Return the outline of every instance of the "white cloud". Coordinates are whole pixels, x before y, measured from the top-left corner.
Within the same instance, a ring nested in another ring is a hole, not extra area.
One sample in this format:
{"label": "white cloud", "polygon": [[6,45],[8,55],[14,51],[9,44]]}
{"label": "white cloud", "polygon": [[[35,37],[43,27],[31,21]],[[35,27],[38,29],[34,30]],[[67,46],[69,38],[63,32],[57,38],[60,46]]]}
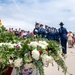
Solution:
{"label": "white cloud", "polygon": [[[12,28],[17,29],[15,28],[19,29],[19,28],[30,31],[34,30],[33,29],[33,25],[29,23],[25,22],[21,20],[22,21],[18,20],[13,20],[9,18],[10,19],[5,18],[4,20],[3,18],[3,25],[8,28]],[[31,28],[31,26],[32,26],[32,27]],[[31,29],[32,30],[30,30],[30,29]]]}
{"label": "white cloud", "polygon": [[[34,27],[34,23],[37,22],[39,22],[43,24],[47,24],[51,26],[57,27],[58,28],[59,26],[59,24],[62,20],[65,24],[65,27],[69,29],[69,25],[68,27],[69,23],[71,25],[72,29],[70,30],[74,31],[73,27],[74,29],[75,28],[74,25],[72,28],[72,24],[73,25],[75,24],[74,22],[75,20],[74,16],[75,18],[75,8],[74,10],[75,6],[75,1],[73,0],[15,0],[17,2],[19,9],[17,7],[13,1],[15,1],[10,0],[10,4],[9,1],[4,3],[1,3],[0,6],[0,17],[2,20],[5,26],[10,27],[10,24],[12,28],[12,25],[15,29],[16,27],[20,27],[24,28],[24,26],[26,30],[28,29],[32,31]],[[20,12],[19,10],[20,8]]]}
{"label": "white cloud", "polygon": [[69,21],[75,21],[75,17],[71,17],[70,16]]}

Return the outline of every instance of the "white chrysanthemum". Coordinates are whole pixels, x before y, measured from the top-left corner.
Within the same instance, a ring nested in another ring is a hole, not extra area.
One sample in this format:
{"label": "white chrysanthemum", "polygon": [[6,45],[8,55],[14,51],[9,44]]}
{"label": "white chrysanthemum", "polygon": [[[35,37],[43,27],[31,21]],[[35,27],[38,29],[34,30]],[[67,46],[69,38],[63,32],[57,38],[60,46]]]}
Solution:
{"label": "white chrysanthemum", "polygon": [[48,56],[48,59],[49,63],[52,63],[53,59],[51,56]]}
{"label": "white chrysanthemum", "polygon": [[14,48],[14,45],[10,43],[9,46],[9,48]]}
{"label": "white chrysanthemum", "polygon": [[20,67],[22,64],[22,58],[19,58],[14,61],[14,66],[16,67]]}
{"label": "white chrysanthemum", "polygon": [[39,45],[42,49],[46,49],[47,47],[47,46],[43,44],[39,44],[38,47]]}
{"label": "white chrysanthemum", "polygon": [[44,49],[46,49],[48,45],[49,44],[45,41],[39,41],[38,46],[39,46]]}
{"label": "white chrysanthemum", "polygon": [[29,44],[28,45],[33,47],[36,48],[38,44],[37,42],[32,42]]}
{"label": "white chrysanthemum", "polygon": [[18,45],[14,43],[14,44],[11,45],[16,46]]}
{"label": "white chrysanthemum", "polygon": [[53,59],[52,61],[52,57],[45,54],[43,55],[42,56],[42,60],[44,65],[51,63],[52,63]]}
{"label": "white chrysanthemum", "polygon": [[0,45],[1,47],[3,43],[0,43]]}
{"label": "white chrysanthemum", "polygon": [[39,60],[39,55],[40,55],[38,51],[35,49],[32,51],[32,56],[35,60]]}
{"label": "white chrysanthemum", "polygon": [[47,47],[47,46],[42,44],[38,44],[38,47],[39,45],[42,49],[46,49]]}
{"label": "white chrysanthemum", "polygon": [[45,41],[39,41],[39,43],[47,46],[49,44]]}
{"label": "white chrysanthemum", "polygon": [[12,64],[13,64],[13,60],[10,60],[9,58],[9,63]]}
{"label": "white chrysanthemum", "polygon": [[18,44],[13,43],[15,44],[7,43],[3,44],[6,45],[7,45],[11,48],[12,48]]}
{"label": "white chrysanthemum", "polygon": [[10,43],[0,43],[0,46],[4,45],[8,45]]}
{"label": "white chrysanthemum", "polygon": [[12,48],[17,45],[17,44],[5,43],[0,43],[0,46],[5,45],[9,46],[9,48]]}

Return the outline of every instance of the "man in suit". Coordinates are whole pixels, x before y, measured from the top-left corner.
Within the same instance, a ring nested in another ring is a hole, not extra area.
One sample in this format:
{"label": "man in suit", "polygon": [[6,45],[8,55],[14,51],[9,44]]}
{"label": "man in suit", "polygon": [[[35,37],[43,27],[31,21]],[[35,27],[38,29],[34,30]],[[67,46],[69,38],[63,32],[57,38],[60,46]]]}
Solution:
{"label": "man in suit", "polygon": [[60,25],[59,32],[60,39],[62,47],[62,55],[63,57],[66,53],[67,55],[67,29],[64,27],[62,26],[64,25],[62,21],[59,25]]}

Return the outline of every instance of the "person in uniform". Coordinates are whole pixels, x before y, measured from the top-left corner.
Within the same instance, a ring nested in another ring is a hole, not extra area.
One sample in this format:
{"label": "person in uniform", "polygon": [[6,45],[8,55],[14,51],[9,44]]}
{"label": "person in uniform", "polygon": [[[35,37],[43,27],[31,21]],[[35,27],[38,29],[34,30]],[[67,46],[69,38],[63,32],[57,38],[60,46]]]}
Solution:
{"label": "person in uniform", "polygon": [[55,40],[55,31],[53,26],[51,29],[51,40]]}
{"label": "person in uniform", "polygon": [[55,28],[55,41],[60,42],[59,32],[58,29]]}
{"label": "person in uniform", "polygon": [[45,38],[45,29],[43,28],[43,24],[40,24],[39,35],[43,38]]}
{"label": "person in uniform", "polygon": [[45,25],[45,38],[49,39],[48,38],[48,36],[49,30],[47,25]]}
{"label": "person in uniform", "polygon": [[64,25],[62,21],[59,25],[60,25],[59,31],[60,41],[61,39],[62,51],[62,55],[63,57],[66,53],[67,55],[67,41],[68,37],[67,39],[67,33],[68,33],[66,28],[62,26]]}
{"label": "person in uniform", "polygon": [[51,27],[48,27],[48,40],[51,40]]}
{"label": "person in uniform", "polygon": [[34,37],[35,38],[39,35],[39,31],[40,27],[39,28],[39,23],[37,23],[36,22],[35,27],[33,31]]}

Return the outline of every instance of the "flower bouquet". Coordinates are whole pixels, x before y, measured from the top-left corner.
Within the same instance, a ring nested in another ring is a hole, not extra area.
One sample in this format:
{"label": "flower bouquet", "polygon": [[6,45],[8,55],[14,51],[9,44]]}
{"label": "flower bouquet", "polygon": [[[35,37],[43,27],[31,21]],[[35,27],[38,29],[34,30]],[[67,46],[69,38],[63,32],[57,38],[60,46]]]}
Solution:
{"label": "flower bouquet", "polygon": [[[58,42],[54,41],[50,41],[46,39],[38,38],[34,39],[32,38],[28,38],[22,39],[24,38],[15,37],[16,36],[12,34],[12,37],[14,37],[11,41],[10,37],[11,39],[11,36],[7,35],[3,35],[7,38],[9,38],[8,41],[9,39],[8,43],[7,40],[2,42],[2,40],[1,40],[0,47],[0,68],[3,69],[5,68],[3,67],[10,66],[16,68],[16,75],[31,75],[34,69],[36,68],[36,75],[38,75],[38,71],[40,75],[45,75],[44,72],[44,68],[43,70],[44,65],[46,67],[48,67],[48,65],[53,63],[54,60],[60,68],[61,67],[65,75],[66,75],[67,71],[67,68],[65,64],[64,60],[61,55],[61,51],[60,44]],[[1,31],[0,35],[5,32],[6,34],[10,34],[11,33],[7,33],[4,29],[4,31]],[[2,70],[0,70],[1,71],[0,73],[5,72]],[[12,42],[15,40],[16,40],[16,42]],[[2,38],[2,36],[0,36],[0,38]]]}

